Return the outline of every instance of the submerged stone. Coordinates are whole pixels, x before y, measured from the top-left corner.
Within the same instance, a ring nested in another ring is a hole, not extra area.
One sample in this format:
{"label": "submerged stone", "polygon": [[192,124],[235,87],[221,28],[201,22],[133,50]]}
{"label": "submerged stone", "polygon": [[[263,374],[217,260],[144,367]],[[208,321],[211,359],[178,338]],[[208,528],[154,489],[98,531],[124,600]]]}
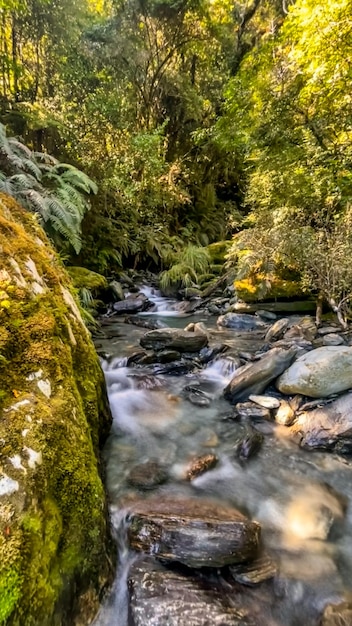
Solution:
{"label": "submerged stone", "polygon": [[191,567],[220,567],[253,559],[257,554],[260,536],[260,525],[250,520],[234,508],[220,505],[215,501],[186,498],[157,497],[136,502],[130,508],[130,526],[128,530],[128,537],[131,548],[139,552],[143,552],[171,562],[179,562]]}

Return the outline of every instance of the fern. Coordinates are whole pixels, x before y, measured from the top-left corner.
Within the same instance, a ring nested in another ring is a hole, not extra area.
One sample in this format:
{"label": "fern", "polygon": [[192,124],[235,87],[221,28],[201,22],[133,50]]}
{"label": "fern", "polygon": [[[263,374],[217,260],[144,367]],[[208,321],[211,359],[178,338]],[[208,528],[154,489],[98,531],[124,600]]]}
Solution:
{"label": "fern", "polygon": [[78,253],[81,247],[81,223],[84,216],[89,207],[86,196],[97,193],[97,186],[86,174],[69,164],[59,163],[53,156],[38,152],[34,152],[15,138],[7,137],[5,126],[0,123],[0,191],[13,197],[27,210],[37,214],[41,224],[58,248],[62,249],[68,244]]}

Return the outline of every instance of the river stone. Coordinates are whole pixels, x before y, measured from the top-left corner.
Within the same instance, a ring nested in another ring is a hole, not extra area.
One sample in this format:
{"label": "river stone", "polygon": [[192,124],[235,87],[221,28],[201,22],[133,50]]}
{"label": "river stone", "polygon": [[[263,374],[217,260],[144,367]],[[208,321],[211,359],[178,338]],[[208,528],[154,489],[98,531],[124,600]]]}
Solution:
{"label": "river stone", "polygon": [[196,458],[191,461],[187,469],[186,475],[187,479],[191,481],[198,476],[214,468],[218,463],[218,459],[216,455],[212,454],[208,454]]}
{"label": "river stone", "polygon": [[236,565],[229,567],[229,571],[236,582],[248,586],[254,586],[273,578],[278,572],[278,566],[268,555],[264,555],[249,563]]}
{"label": "river stone", "polygon": [[130,471],[127,477],[128,484],[141,489],[151,489],[167,481],[168,475],[164,468],[156,461],[147,461],[147,462],[136,465]]}
{"label": "river stone", "polygon": [[249,400],[259,405],[260,406],[270,409],[276,409],[280,407],[280,400],[274,397],[270,396],[254,395],[250,395]]}
{"label": "river stone", "polygon": [[137,551],[152,554],[158,558],[182,563],[190,567],[218,567],[250,560],[256,557],[259,545],[260,527],[258,523],[250,520],[234,508],[223,506],[214,501],[186,498],[157,497],[138,501],[131,506],[129,513],[131,522],[128,531],[128,537],[131,548]]}
{"label": "river stone", "polygon": [[345,343],[343,338],[339,335],[335,333],[328,333],[323,336],[323,344],[326,346],[337,346],[342,345]]}
{"label": "river stone", "polygon": [[130,314],[134,314],[146,310],[152,306],[149,300],[142,294],[136,297],[127,298],[124,300],[113,303],[113,310],[116,315]]}
{"label": "river stone", "polygon": [[263,321],[252,315],[246,314],[241,314],[230,312],[224,315],[220,316],[217,321],[217,324],[224,327],[239,330],[267,330],[267,325]]}
{"label": "river stone", "polygon": [[276,383],[278,388],[282,393],[290,395],[296,393],[313,397],[325,397],[348,389],[352,387],[352,347],[344,346],[328,346],[318,348],[307,353],[298,358],[283,374]]}
{"label": "river stone", "polygon": [[318,407],[313,410],[304,412],[299,415],[293,427],[293,432],[299,432],[302,437],[301,442],[301,446],[308,448],[319,448],[331,450],[335,450],[341,453],[350,453],[352,450],[352,394],[348,393],[322,407]]}
{"label": "river stone", "polygon": [[147,333],[141,338],[140,343],[146,349],[160,350],[171,349],[177,350],[180,352],[198,352],[208,344],[208,339],[206,334],[186,331],[173,328],[168,328],[166,329],[160,329],[151,331]]}
{"label": "river stone", "polygon": [[287,318],[283,318],[278,320],[270,327],[265,336],[265,341],[269,343],[278,339],[282,337],[290,324],[290,320]]}
{"label": "river stone", "polygon": [[266,353],[257,361],[245,365],[237,370],[234,376],[224,391],[224,397],[233,403],[244,401],[248,399],[250,395],[257,395],[264,391],[268,384],[283,372],[290,365],[296,354],[296,350],[294,347],[287,350],[280,348],[274,348]]}
{"label": "river stone", "polygon": [[245,402],[243,403],[237,403],[235,407],[237,413],[241,418],[265,419],[270,420],[271,416],[270,409],[269,409],[254,402]]}
{"label": "river stone", "polygon": [[352,622],[352,602],[344,602],[337,604],[329,605],[325,608],[321,623],[321,626],[351,626]]}
{"label": "river stone", "polygon": [[295,418],[295,412],[293,408],[290,403],[285,400],[280,400],[279,407],[275,413],[275,421],[281,425],[288,426],[292,424]]}
{"label": "river stone", "polygon": [[128,577],[129,600],[131,625],[136,626],[260,626],[256,618],[250,616],[249,610],[242,606],[239,594],[231,593],[218,582],[196,572],[184,569],[167,569],[157,562],[149,558],[134,563],[130,569]]}

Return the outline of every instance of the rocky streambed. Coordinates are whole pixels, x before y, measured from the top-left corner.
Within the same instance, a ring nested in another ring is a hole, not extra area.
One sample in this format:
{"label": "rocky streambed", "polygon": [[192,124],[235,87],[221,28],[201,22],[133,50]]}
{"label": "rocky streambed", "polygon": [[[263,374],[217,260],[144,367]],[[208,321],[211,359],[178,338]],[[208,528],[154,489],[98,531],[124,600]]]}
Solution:
{"label": "rocky streambed", "polygon": [[298,315],[278,318],[269,311],[252,314],[223,310],[217,318],[209,317],[209,306],[190,319],[178,315],[180,307],[169,302],[163,310],[156,311],[144,304],[145,313],[126,319],[121,315],[105,319],[98,344],[107,383],[114,427],[105,449],[111,516],[120,553],[115,587],[94,622],[94,626],[205,626],[209,624],[252,626],[329,626],[352,623],[350,597],[352,574],[352,464],[350,458],[352,437],[352,337],[333,323],[317,329],[312,317]]}

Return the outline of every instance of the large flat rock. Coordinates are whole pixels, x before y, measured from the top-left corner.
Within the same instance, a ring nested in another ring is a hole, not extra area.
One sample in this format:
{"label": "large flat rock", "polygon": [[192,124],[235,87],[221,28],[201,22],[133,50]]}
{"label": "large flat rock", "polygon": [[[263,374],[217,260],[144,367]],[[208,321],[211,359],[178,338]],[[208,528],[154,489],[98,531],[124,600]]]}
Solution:
{"label": "large flat rock", "polygon": [[248,364],[238,369],[230,382],[227,386],[224,391],[225,398],[234,403],[246,401],[251,394],[261,394],[272,380],[281,374],[290,365],[296,354],[296,348],[285,349],[281,348],[274,348],[263,355],[262,359]]}
{"label": "large flat rock", "polygon": [[259,545],[260,527],[258,523],[250,520],[234,508],[220,505],[214,501],[189,498],[165,498],[156,497],[138,501],[130,507],[130,525],[128,531],[129,542],[132,549],[149,554],[171,562],[179,562],[191,567],[218,567],[250,560],[256,557]]}
{"label": "large flat rock", "polygon": [[277,382],[277,387],[282,393],[289,394],[301,394],[316,398],[325,397],[352,388],[352,347],[344,346],[327,346],[318,348],[307,353],[298,358],[280,377]]}
{"label": "large flat rock", "polygon": [[144,348],[156,350],[173,349],[182,352],[197,352],[199,351],[208,344],[208,338],[206,334],[186,331],[173,328],[163,328],[161,329],[153,330],[147,333],[141,338],[140,343]]}

